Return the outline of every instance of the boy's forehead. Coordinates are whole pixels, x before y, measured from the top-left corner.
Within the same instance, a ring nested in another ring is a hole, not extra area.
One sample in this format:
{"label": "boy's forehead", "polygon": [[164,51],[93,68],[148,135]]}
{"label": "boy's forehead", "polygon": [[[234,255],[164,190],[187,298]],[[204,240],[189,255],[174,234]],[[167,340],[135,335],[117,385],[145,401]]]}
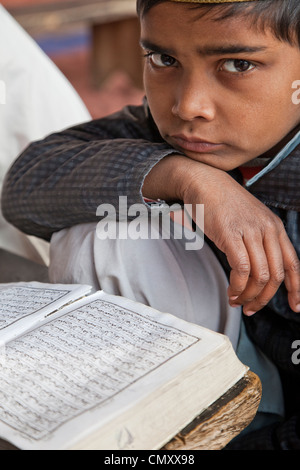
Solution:
{"label": "boy's forehead", "polygon": [[[166,35],[166,24],[171,23],[183,32],[182,22],[189,22],[198,26],[198,22],[202,21],[201,28],[201,39],[205,36],[203,28],[205,22],[211,29],[213,21],[213,28],[216,33],[217,29],[221,34],[223,29],[226,29],[224,39],[228,39],[229,32],[227,28],[235,24],[237,25],[234,32],[238,32],[246,41],[248,34],[253,33],[261,39],[265,36],[271,36],[278,42],[282,42],[282,38],[273,32],[272,27],[264,24],[263,19],[261,26],[258,22],[257,17],[250,14],[251,8],[248,13],[247,7],[254,6],[266,1],[270,5],[269,0],[141,0],[141,2],[148,3],[148,7],[144,14],[140,15],[142,39],[145,34],[153,37],[155,32],[161,33],[160,36]],[[240,5],[243,9],[223,10],[223,8],[234,6],[238,7]],[[203,13],[197,9],[197,5],[203,6]],[[182,9],[183,13],[176,11],[177,7]],[[153,9],[156,13],[155,16],[152,15]],[[159,14],[157,8],[159,8]]]}
{"label": "boy's forehead", "polygon": [[[208,14],[199,14],[197,9],[189,8],[188,5],[195,4],[201,4],[209,6],[213,4],[217,5],[228,4],[233,2],[241,4],[263,0],[225,0],[164,0],[153,3],[154,8],[150,10],[147,14],[141,17],[141,43],[148,42],[147,39],[158,37],[162,39],[168,39],[169,35],[174,33],[174,28],[177,32],[176,37],[183,37],[186,33],[189,35],[196,29],[198,40],[206,38],[207,34],[212,32],[212,21],[213,25],[214,36],[218,32],[223,35],[224,41],[229,40],[229,36],[233,33],[238,36],[238,40],[242,37],[246,42],[251,31],[256,37],[261,35],[265,36],[267,30],[258,31],[252,19],[249,15],[228,15],[217,17],[219,21],[215,21],[216,16]],[[201,28],[201,33],[199,36],[199,28]]]}
{"label": "boy's forehead", "polygon": [[[283,41],[275,35],[270,28],[258,28],[250,15],[227,15],[215,21],[215,16],[198,14],[197,10],[186,7],[187,4],[195,3],[216,4],[229,4],[228,0],[181,0],[164,0],[161,2],[157,2],[156,6],[141,18],[141,38],[140,43],[143,48],[174,56],[182,52],[191,54],[195,52],[204,56],[213,56],[225,54],[248,53],[277,53],[284,48],[288,51],[292,48],[291,44]],[[300,50],[297,45],[298,58],[300,62]],[[244,0],[240,0],[240,3],[249,3]],[[266,1],[264,0],[253,0],[251,4],[256,1]]]}

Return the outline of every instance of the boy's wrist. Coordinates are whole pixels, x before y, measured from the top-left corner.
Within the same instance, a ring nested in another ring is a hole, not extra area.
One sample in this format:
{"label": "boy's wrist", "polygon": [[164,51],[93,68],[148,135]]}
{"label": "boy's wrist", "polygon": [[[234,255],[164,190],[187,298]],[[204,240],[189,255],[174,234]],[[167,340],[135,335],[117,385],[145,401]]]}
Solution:
{"label": "boy's wrist", "polygon": [[154,166],[145,178],[143,185],[142,192],[144,198],[152,199],[156,200],[161,199],[166,201],[177,200],[182,200],[181,183],[184,176],[184,170],[186,157],[181,155],[173,154],[165,157]]}

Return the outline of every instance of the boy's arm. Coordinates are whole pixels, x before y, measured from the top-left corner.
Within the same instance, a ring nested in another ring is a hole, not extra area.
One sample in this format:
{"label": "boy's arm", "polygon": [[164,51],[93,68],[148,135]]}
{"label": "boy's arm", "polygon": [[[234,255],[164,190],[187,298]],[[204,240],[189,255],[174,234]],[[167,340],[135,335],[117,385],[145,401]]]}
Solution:
{"label": "boy's arm", "polygon": [[282,222],[273,212],[241,186],[226,173],[220,170],[184,157],[174,155],[164,159],[155,166],[145,179],[142,193],[147,197],[169,199],[180,199],[186,204],[204,204],[205,210],[205,217],[204,228],[205,233],[226,256],[231,268],[230,284],[228,294],[231,304],[243,305],[245,313],[249,315],[259,310],[268,303],[278,290],[280,284],[284,281],[287,289],[290,307],[296,312],[300,312],[300,273],[299,260],[295,250],[287,235]]}
{"label": "boy's arm", "polygon": [[155,130],[151,130],[151,120],[148,116],[146,108],[140,107],[128,107],[112,116],[80,125],[52,135],[41,141],[32,143],[18,158],[8,173],[3,187],[2,202],[2,213],[8,221],[25,233],[49,240],[53,233],[67,227],[87,222],[98,221],[96,214],[97,207],[102,203],[112,204],[117,210],[119,206],[119,196],[128,196],[128,205],[138,202],[143,203],[141,188],[144,177],[159,160],[170,153],[174,153],[173,149],[160,139]]}

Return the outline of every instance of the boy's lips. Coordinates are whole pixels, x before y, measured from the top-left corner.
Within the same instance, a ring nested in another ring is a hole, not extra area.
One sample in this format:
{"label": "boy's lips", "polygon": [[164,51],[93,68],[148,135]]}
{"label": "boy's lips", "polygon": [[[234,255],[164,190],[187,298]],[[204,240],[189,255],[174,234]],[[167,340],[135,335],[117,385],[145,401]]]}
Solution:
{"label": "boy's lips", "polygon": [[204,153],[212,151],[218,149],[222,144],[215,143],[199,138],[193,137],[189,137],[182,134],[177,134],[179,135],[174,135],[170,136],[172,140],[176,145],[182,149],[200,153]]}

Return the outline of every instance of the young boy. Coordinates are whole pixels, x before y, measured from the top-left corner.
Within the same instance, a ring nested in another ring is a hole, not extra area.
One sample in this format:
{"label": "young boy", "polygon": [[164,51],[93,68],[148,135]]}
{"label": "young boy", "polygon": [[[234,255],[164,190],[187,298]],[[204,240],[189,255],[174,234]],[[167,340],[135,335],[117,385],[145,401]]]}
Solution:
{"label": "young boy", "polygon": [[[127,195],[129,204],[151,200],[181,201],[194,207],[200,203],[205,205],[205,233],[229,275],[228,297],[231,307],[243,306],[248,333],[254,342],[277,365],[282,381],[285,400],[285,419],[272,424],[237,441],[236,446],[243,449],[300,449],[300,402],[297,396],[300,375],[293,349],[300,339],[299,222],[299,138],[300,108],[292,101],[293,85],[300,77],[300,50],[299,46],[300,6],[297,0],[208,1],[138,0],[138,11],[141,22],[141,43],[145,56],[144,82],[147,100],[143,107],[131,107],[113,116],[68,130],[31,145],[17,161],[8,175],[3,195],[3,212],[9,220],[24,231],[49,239],[53,233],[65,228],[97,220],[96,210],[100,203],[111,203],[117,210],[120,196]],[[94,264],[90,275],[96,287],[112,286],[112,278],[119,285],[119,265],[124,271],[126,294],[130,291],[152,305],[156,301],[157,283],[152,281],[158,271],[164,271],[159,282],[176,286],[180,275],[188,280],[185,293],[190,289],[189,302],[194,302],[193,315],[206,297],[211,298],[213,293],[200,286],[213,264],[209,279],[217,289],[215,298],[221,294],[223,282],[207,245],[192,256],[183,252],[173,240],[159,248],[157,257],[152,255],[158,244],[151,243],[151,253],[144,257],[149,247],[134,240],[121,251],[117,241],[106,240],[104,245],[95,237],[95,223],[54,235],[54,271],[66,279],[66,272],[75,281],[86,279],[88,266]],[[258,350],[252,351],[242,324],[237,354],[256,371],[260,371],[263,383],[263,411],[280,415],[280,392],[273,366]],[[180,258],[176,273],[165,274],[164,263],[170,255],[172,260]],[[217,311],[219,322],[228,321],[232,326],[233,310],[227,310],[223,316]],[[146,261],[152,262],[151,281],[147,275]],[[71,252],[62,258],[72,240]],[[147,282],[151,284],[149,296],[145,292]],[[197,282],[201,291],[200,300],[197,296]],[[164,287],[157,297],[164,297]]]}

